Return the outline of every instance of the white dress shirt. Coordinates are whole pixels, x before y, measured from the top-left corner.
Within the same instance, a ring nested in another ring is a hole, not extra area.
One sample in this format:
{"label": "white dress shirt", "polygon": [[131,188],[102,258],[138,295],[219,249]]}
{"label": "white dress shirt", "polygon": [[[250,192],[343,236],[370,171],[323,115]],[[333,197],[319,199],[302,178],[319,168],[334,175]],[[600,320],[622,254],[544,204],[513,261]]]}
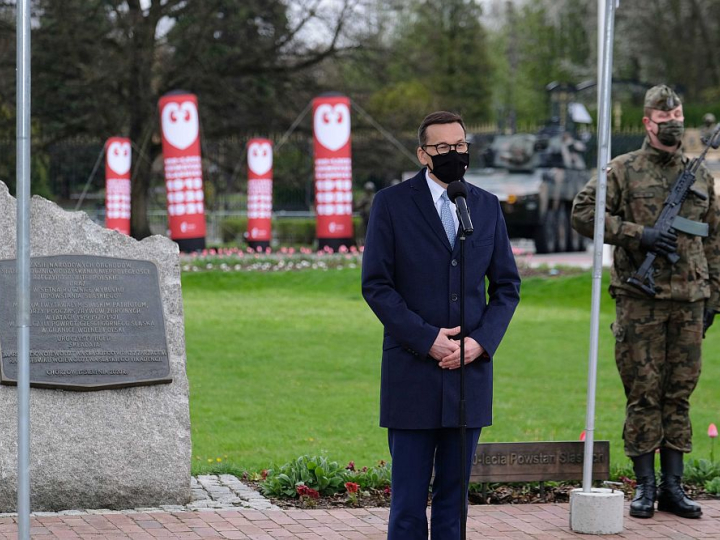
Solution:
{"label": "white dress shirt", "polygon": [[[427,183],[431,193],[432,199],[439,217],[441,217],[442,205],[443,205],[442,194],[446,191],[436,182],[430,177],[427,167],[425,175]],[[450,200],[450,208],[456,232],[459,226],[459,220],[457,216],[456,207],[454,203]]]}

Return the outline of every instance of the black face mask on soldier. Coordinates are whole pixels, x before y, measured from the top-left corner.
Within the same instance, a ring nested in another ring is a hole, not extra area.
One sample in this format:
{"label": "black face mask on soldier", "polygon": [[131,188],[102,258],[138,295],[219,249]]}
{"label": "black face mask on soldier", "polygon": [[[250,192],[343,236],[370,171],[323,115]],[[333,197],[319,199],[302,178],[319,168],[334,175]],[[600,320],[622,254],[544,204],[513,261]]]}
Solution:
{"label": "black face mask on soldier", "polygon": [[465,171],[469,165],[469,153],[460,154],[456,150],[452,150],[446,154],[431,155],[433,167],[428,166],[429,170],[444,184],[448,184],[452,182],[463,178]]}
{"label": "black face mask on soldier", "polygon": [[656,135],[660,143],[666,146],[676,146],[682,139],[684,132],[684,123],[677,120],[672,120],[670,121],[658,123],[653,121],[657,125],[658,130]]}

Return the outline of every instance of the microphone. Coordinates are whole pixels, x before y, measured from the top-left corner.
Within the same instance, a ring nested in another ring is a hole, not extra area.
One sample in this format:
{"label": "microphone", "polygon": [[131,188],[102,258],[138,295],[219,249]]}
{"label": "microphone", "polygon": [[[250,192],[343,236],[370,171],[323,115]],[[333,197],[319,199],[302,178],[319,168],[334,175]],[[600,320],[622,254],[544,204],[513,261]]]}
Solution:
{"label": "microphone", "polygon": [[447,189],[448,198],[456,205],[457,214],[462,232],[467,236],[471,235],[473,232],[473,227],[466,202],[467,194],[467,189],[464,183],[458,180],[450,183]]}

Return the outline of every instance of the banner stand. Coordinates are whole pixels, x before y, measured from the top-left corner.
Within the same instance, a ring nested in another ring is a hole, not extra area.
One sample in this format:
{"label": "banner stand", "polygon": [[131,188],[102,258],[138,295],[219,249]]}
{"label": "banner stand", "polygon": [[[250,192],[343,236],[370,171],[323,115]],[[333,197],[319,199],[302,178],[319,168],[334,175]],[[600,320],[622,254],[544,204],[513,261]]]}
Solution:
{"label": "banner stand", "polygon": [[318,249],[321,250],[328,248],[336,252],[342,247],[348,247],[355,246],[356,244],[355,238],[318,238]]}
{"label": "banner stand", "polygon": [[264,138],[254,138],[248,141],[247,150],[248,175],[247,212],[248,219],[245,237],[249,247],[255,250],[264,250],[270,247],[270,243],[272,239],[272,201],[273,179],[273,154],[272,141]]}
{"label": "banner stand", "polygon": [[264,251],[271,246],[269,241],[248,241],[248,246],[252,249],[256,251]]}
{"label": "banner stand", "polygon": [[355,245],[352,217],[353,208],[351,142],[350,101],[348,97],[333,93],[328,93],[314,99],[313,106],[315,193],[316,233],[319,249],[329,248],[336,252],[342,246],[349,247]]}
{"label": "banner stand", "polygon": [[106,165],[105,169],[106,185],[106,205],[105,227],[130,236],[131,224],[131,173],[132,155],[130,139],[122,137],[112,137],[105,142],[106,153]]}
{"label": "banner stand", "polygon": [[177,243],[181,251],[186,252],[198,251],[205,248],[206,227],[198,107],[197,96],[183,91],[173,91],[162,96],[159,101],[168,215],[168,223],[171,239]]}
{"label": "banner stand", "polygon": [[205,250],[206,246],[205,236],[200,238],[178,239],[173,239],[178,245],[180,251],[184,253],[188,253]]}

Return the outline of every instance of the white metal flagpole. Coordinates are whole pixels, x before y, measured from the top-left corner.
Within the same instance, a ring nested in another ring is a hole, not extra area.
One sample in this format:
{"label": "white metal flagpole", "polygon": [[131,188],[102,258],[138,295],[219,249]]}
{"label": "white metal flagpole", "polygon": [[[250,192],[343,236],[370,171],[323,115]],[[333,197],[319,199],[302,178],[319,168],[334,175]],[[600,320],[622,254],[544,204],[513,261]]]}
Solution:
{"label": "white metal flagpole", "polygon": [[605,32],[606,2],[605,0],[598,0],[597,5],[598,30],[597,39],[597,96],[598,128],[599,130],[600,112],[602,104],[602,95],[601,86],[603,78],[603,63]]}
{"label": "white metal flagpole", "polygon": [[583,492],[590,492],[592,487],[592,476],[596,389],[600,306],[603,268],[602,263],[605,216],[607,176],[607,167],[609,155],[613,48],[615,5],[616,0],[605,0],[603,47],[602,51],[599,87],[598,145],[597,162],[597,185],[595,207],[594,248],[590,340],[588,384],[583,472]]}
{"label": "white metal flagpole", "polygon": [[18,302],[17,321],[18,335],[17,348],[18,448],[18,485],[17,500],[18,522],[18,538],[22,540],[30,540],[30,476],[29,465],[30,443],[30,433],[29,346],[30,316],[30,146],[31,142],[30,101],[31,94],[30,47],[31,28],[30,23],[30,0],[17,0],[17,105],[16,109],[17,121],[16,129],[17,151],[16,189],[17,201],[17,245],[16,255],[17,269],[17,296]]}
{"label": "white metal flagpole", "polygon": [[606,194],[610,138],[610,112],[612,81],[612,62],[615,0],[597,0],[605,5],[602,28],[604,36],[601,56],[598,60],[601,64],[598,86],[599,99],[597,177],[594,230],[594,245],[591,316],[585,439],[583,465],[583,487],[572,491],[570,495],[570,528],[575,532],[586,534],[619,534],[623,529],[623,492],[605,488],[592,488],[592,475],[594,451],[594,432],[600,307],[602,280],[602,263],[606,202]]}

